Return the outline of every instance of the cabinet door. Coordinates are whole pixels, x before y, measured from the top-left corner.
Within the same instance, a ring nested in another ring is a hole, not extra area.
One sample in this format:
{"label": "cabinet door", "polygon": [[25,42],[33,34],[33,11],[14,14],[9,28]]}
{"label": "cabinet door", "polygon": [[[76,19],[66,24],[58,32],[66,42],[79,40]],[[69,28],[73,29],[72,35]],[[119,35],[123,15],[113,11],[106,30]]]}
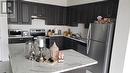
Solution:
{"label": "cabinet door", "polygon": [[61,9],[60,6],[54,6],[54,19],[52,20],[56,20],[54,22],[55,25],[61,25],[60,18],[61,17],[63,17],[59,15],[62,15],[60,13]]}
{"label": "cabinet door", "polygon": [[65,7],[63,7],[63,24],[66,25],[67,25],[67,8]]}
{"label": "cabinet door", "polygon": [[49,45],[50,43],[50,48],[54,43],[55,42],[57,46],[58,46],[60,50],[63,50],[63,37],[51,37],[50,40]]}
{"label": "cabinet door", "polygon": [[20,43],[24,43],[28,41],[34,39],[32,38],[13,38],[9,39],[9,44]]}
{"label": "cabinet door", "polygon": [[73,48],[72,44],[73,46],[71,39],[64,37],[63,42],[63,47],[65,50],[68,49],[73,49]]}
{"label": "cabinet door", "polygon": [[45,4],[38,4],[37,7],[37,16],[42,17],[44,17],[45,19],[46,15],[46,9],[47,9]]}
{"label": "cabinet door", "polygon": [[37,11],[38,8],[36,3],[31,3],[30,6],[31,4],[30,10],[31,8],[31,16],[37,16],[38,12],[37,14],[38,9]]}
{"label": "cabinet door", "polygon": [[8,14],[8,24],[17,24],[18,22],[18,1],[15,1],[14,4],[14,8],[13,12],[14,10],[13,14]]}
{"label": "cabinet door", "polygon": [[47,5],[47,15],[46,22],[47,20],[47,25],[54,25],[55,23],[55,7],[51,5]]}
{"label": "cabinet door", "polygon": [[71,8],[69,7],[67,7],[67,24],[70,25],[71,21],[71,17],[70,19],[71,15]]}
{"label": "cabinet door", "polygon": [[71,26],[77,26],[77,9],[75,5],[73,8],[72,6],[71,15]]}
{"label": "cabinet door", "polygon": [[30,9],[30,5],[26,3],[22,3],[22,23],[25,24],[31,24],[31,20]]}
{"label": "cabinet door", "polygon": [[82,54],[87,55],[87,44],[79,42],[76,43],[77,46],[76,51]]}

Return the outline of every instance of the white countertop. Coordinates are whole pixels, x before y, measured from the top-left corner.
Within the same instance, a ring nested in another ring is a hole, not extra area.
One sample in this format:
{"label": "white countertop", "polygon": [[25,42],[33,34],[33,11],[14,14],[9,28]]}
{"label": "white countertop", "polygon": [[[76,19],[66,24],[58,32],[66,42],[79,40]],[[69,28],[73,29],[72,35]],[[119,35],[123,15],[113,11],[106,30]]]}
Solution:
{"label": "white countertop", "polygon": [[[86,44],[87,43],[87,39],[81,39],[83,40],[79,39],[78,39],[66,36],[62,35],[54,35],[50,37],[46,37],[48,38],[55,37],[60,37],[60,36],[68,38],[76,41],[81,42]],[[33,38],[33,36],[16,36],[18,37],[14,36],[9,36],[11,37],[7,37],[10,39],[19,38]]]}
{"label": "white countertop", "polygon": [[80,40],[82,39],[78,39],[70,37],[65,37],[79,42],[81,42],[86,44],[87,43],[87,39],[83,40],[85,39]]}
{"label": "white countertop", "polygon": [[24,50],[25,44],[23,43],[21,44],[11,44],[9,45],[10,55],[10,59],[13,73],[59,73],[68,71],[84,67],[89,66],[96,64],[97,64],[97,61],[90,58],[77,52],[73,50],[63,50],[63,51],[65,55],[64,62],[62,63],[58,63],[53,65],[51,64],[40,63],[33,61],[32,61],[25,59],[24,54]]}
{"label": "white countertop", "polygon": [[87,38],[85,39],[78,39],[67,36],[61,35],[54,35],[50,37],[57,37],[62,36],[76,41],[81,42],[86,44],[87,42]]}
{"label": "white countertop", "polygon": [[10,36],[12,37],[8,37],[9,39],[18,38],[33,38],[33,36],[16,36],[18,37],[14,36]]}

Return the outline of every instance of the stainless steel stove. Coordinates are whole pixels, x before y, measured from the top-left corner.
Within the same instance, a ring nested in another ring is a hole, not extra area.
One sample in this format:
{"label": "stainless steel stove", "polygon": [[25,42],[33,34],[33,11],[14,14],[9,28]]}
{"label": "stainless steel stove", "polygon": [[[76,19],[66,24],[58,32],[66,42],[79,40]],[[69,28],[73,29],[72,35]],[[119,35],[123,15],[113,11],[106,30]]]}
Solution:
{"label": "stainless steel stove", "polygon": [[45,36],[46,34],[45,33],[45,29],[30,29],[30,35],[35,37],[40,36]]}

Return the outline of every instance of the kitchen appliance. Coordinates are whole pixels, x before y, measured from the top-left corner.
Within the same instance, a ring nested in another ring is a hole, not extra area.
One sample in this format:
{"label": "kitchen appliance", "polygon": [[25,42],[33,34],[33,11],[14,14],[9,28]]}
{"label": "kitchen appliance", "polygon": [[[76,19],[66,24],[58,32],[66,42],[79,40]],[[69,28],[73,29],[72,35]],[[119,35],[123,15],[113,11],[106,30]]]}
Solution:
{"label": "kitchen appliance", "polygon": [[30,29],[30,35],[35,37],[40,36],[45,36],[45,29]]}
{"label": "kitchen appliance", "polygon": [[18,29],[9,29],[9,33],[8,33],[10,37],[18,37],[22,36],[22,30]]}
{"label": "kitchen appliance", "polygon": [[89,70],[93,73],[109,73],[109,69],[111,54],[112,46],[113,42],[112,39],[113,41],[114,31],[114,27],[115,27],[114,23],[105,24],[101,24],[91,23],[89,26],[87,40],[87,56],[88,56],[98,61],[98,64],[90,67],[88,67],[88,71]]}
{"label": "kitchen appliance", "polygon": [[22,34],[22,36],[29,36],[29,32],[27,31],[23,31]]}

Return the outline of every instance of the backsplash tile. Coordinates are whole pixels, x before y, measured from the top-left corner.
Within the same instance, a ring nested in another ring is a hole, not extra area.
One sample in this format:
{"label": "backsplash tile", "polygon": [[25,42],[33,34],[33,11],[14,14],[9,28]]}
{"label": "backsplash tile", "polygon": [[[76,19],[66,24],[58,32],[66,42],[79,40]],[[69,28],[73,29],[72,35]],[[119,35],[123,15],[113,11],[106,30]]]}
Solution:
{"label": "backsplash tile", "polygon": [[78,27],[65,26],[61,25],[63,26],[55,25],[45,25],[45,20],[37,19],[33,19],[32,21],[32,25],[26,25],[22,24],[21,26],[21,24],[17,25],[16,24],[14,25],[12,24],[8,25],[8,28],[11,29],[20,29],[28,31],[31,29],[45,29],[46,31],[46,32],[50,29],[56,29],[61,30],[61,31],[63,35],[63,32],[68,30],[70,28],[73,33],[82,33],[80,34],[84,37],[86,37],[87,32],[86,34],[87,30],[88,29],[85,29],[83,24],[79,24]]}

